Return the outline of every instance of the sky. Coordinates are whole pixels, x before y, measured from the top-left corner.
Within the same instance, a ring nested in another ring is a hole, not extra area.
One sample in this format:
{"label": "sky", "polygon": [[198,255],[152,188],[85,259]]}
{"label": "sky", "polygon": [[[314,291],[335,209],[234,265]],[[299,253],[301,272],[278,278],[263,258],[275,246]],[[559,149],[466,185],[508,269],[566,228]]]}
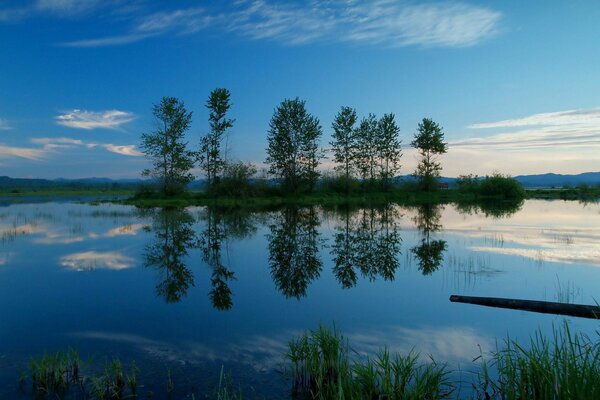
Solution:
{"label": "sky", "polygon": [[[200,136],[208,131],[208,112],[205,106],[210,91],[221,86],[230,90],[232,105],[230,116],[236,120],[229,137],[229,158],[253,162],[264,168],[269,121],[276,106],[283,100],[298,97],[306,102],[307,111],[319,118],[323,131],[321,147],[330,148],[332,120],[342,105],[356,108],[358,115],[395,113],[404,149],[400,174],[412,174],[418,159],[410,144],[420,120],[430,118],[442,125],[450,150],[441,158],[444,176],[500,173],[514,175],[554,172],[569,174],[600,170],[600,3],[596,1],[492,1],[312,0],[302,1],[240,0],[234,1],[0,0],[0,176],[45,178],[75,178],[90,177],[137,178],[149,162],[139,150],[140,136],[153,130],[152,106],[164,96],[178,97],[194,115],[187,139],[191,148],[197,148]],[[333,165],[325,159],[324,170]]]}

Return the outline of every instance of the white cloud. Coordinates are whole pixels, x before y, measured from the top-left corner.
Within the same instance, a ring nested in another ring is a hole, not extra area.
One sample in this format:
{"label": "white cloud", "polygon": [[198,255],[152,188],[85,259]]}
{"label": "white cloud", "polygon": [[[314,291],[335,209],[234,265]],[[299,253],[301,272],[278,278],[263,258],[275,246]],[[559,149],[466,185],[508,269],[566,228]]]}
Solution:
{"label": "white cloud", "polygon": [[8,130],[12,129],[12,128],[6,119],[0,118],[0,130]]}
{"label": "white cloud", "polygon": [[419,4],[386,0],[359,1],[355,0],[336,0],[324,2],[308,1],[297,3],[260,0],[243,0],[235,2],[226,12],[198,7],[157,12],[135,19],[129,29],[120,35],[72,41],[64,45],[78,47],[90,47],[126,44],[168,33],[189,34],[208,28],[234,33],[253,40],[272,40],[288,45],[296,45],[318,42],[346,42],[391,47],[416,46],[441,47],[461,47],[474,45],[498,33],[502,13],[489,8],[458,2]]}
{"label": "white cloud", "polygon": [[62,257],[60,261],[61,265],[79,271],[101,269],[121,270],[133,267],[136,261],[132,258],[115,251],[107,252],[87,251],[83,252],[75,253]]}
{"label": "white cloud", "polygon": [[138,157],[143,156],[143,155],[144,154],[137,150],[135,146],[133,145],[120,145],[106,144],[101,146],[107,150],[107,151],[122,155]]}
{"label": "white cloud", "polygon": [[110,129],[115,129],[130,122],[135,118],[133,113],[116,110],[112,110],[97,112],[75,109],[71,111],[56,117],[58,124],[72,128],[90,130],[99,128]]}
{"label": "white cloud", "polygon": [[39,160],[43,158],[47,153],[47,151],[43,149],[30,148],[22,147],[9,146],[0,144],[0,158],[15,158],[13,157],[23,158],[31,160]]}

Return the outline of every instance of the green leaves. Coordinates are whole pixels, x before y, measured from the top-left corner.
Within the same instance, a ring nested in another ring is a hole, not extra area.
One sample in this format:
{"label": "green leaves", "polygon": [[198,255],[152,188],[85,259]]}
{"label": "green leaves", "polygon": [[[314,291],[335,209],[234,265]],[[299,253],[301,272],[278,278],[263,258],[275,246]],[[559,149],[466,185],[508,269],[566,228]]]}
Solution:
{"label": "green leaves", "polygon": [[448,144],[444,142],[444,134],[441,127],[431,119],[424,118],[420,124],[419,122],[418,128],[411,145],[418,150],[421,156],[421,160],[415,172],[415,176],[420,177],[420,185],[423,190],[432,191],[437,189],[437,177],[439,177],[441,169],[441,165],[438,160],[438,155],[446,153],[448,148]]}
{"label": "green leaves", "polygon": [[[201,138],[198,156],[200,166],[206,173],[209,186],[213,186],[222,173],[226,163],[226,155],[223,156],[221,146],[223,139],[227,134],[227,130],[233,127],[234,120],[225,117],[231,106],[230,101],[230,92],[224,88],[217,88],[211,92],[207,101],[206,106],[209,110],[209,120],[210,132]],[[225,148],[225,155],[227,150],[227,142]]]}
{"label": "green leaves", "polygon": [[302,190],[312,190],[319,175],[316,169],[322,155],[318,147],[317,141],[323,133],[318,119],[307,112],[305,106],[305,102],[297,98],[292,100],[285,99],[275,110],[269,126],[267,156],[266,163],[270,166],[269,173],[281,178],[283,182],[284,190],[290,194],[295,194]]}
{"label": "green leaves", "polygon": [[163,97],[160,102],[153,107],[153,114],[156,120],[156,129],[152,132],[143,134],[141,147],[146,156],[152,160],[154,168],[144,170],[141,175],[154,177],[158,182],[161,193],[165,195],[172,195],[184,191],[187,184],[193,180],[193,176],[190,171],[194,165],[194,154],[187,149],[187,143],[184,139],[191,122],[192,113],[186,110],[183,102],[173,97]]}

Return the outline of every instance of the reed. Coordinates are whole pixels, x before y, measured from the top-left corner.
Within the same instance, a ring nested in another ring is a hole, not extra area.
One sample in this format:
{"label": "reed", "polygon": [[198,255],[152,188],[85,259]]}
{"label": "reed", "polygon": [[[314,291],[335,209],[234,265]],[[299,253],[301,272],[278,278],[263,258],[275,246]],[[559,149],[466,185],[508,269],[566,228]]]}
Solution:
{"label": "reed", "polygon": [[450,398],[454,390],[454,385],[449,379],[449,372],[446,367],[433,361],[423,364],[419,363],[419,355],[412,353],[407,356],[391,355],[387,349],[382,350],[377,356],[363,360],[349,358],[350,348],[348,343],[334,326],[333,330],[320,326],[317,330],[307,332],[298,338],[289,342],[289,349],[286,358],[290,361],[293,384],[293,392],[314,399],[441,399]]}
{"label": "reed", "polygon": [[[494,352],[489,366],[484,363],[481,376],[479,392],[482,398],[510,400],[530,398],[535,399],[600,399],[600,343],[592,341],[580,334],[572,334],[566,321],[560,329],[555,328],[551,337],[547,338],[540,332],[530,339],[529,346],[525,347],[512,340],[507,340],[503,348]],[[497,376],[492,376],[491,371],[496,371]]]}

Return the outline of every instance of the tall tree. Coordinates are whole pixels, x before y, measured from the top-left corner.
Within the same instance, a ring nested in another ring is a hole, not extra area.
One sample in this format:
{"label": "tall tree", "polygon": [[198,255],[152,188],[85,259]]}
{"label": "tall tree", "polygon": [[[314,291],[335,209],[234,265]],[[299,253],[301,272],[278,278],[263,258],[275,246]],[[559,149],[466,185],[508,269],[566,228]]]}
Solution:
{"label": "tall tree", "polygon": [[380,166],[380,176],[382,180],[383,189],[386,190],[389,188],[389,182],[400,169],[401,147],[401,141],[399,135],[400,130],[395,121],[394,113],[385,114],[378,122],[378,132],[379,136],[377,141]]}
{"label": "tall tree", "polygon": [[317,142],[323,132],[318,119],[307,112],[305,106],[305,102],[297,98],[292,100],[286,99],[276,108],[270,123],[266,163],[270,165],[269,173],[279,177],[283,180],[283,185],[286,192],[290,194],[296,194],[302,189],[312,190],[318,177],[317,167],[321,154]]}
{"label": "tall tree", "polygon": [[226,162],[227,140],[225,145],[224,154],[221,148],[223,139],[227,137],[228,129],[233,126],[234,120],[226,117],[231,106],[230,101],[230,92],[224,88],[216,88],[210,94],[206,106],[210,110],[209,117],[210,132],[201,138],[199,157],[200,166],[205,171],[209,185],[214,185],[218,180],[220,173],[222,172]]}
{"label": "tall tree", "polygon": [[187,184],[193,180],[193,176],[190,172],[194,164],[194,154],[187,149],[187,143],[184,136],[190,125],[192,113],[186,110],[183,102],[173,97],[163,97],[160,102],[153,107],[153,114],[156,120],[156,129],[152,132],[143,134],[141,147],[147,157],[153,160],[153,168],[144,170],[141,175],[154,177],[158,181],[159,191],[165,195],[172,195],[184,191]]}
{"label": "tall tree", "polygon": [[337,164],[335,168],[337,171],[343,173],[345,178],[346,191],[348,191],[351,175],[353,167],[353,162],[356,156],[356,145],[355,124],[357,120],[356,111],[350,107],[341,107],[332,124],[333,134],[333,141],[330,142],[334,155],[334,160]]}
{"label": "tall tree", "polygon": [[418,150],[421,158],[414,175],[419,178],[421,189],[429,191],[436,190],[438,186],[438,178],[442,169],[439,160],[439,155],[446,153],[449,145],[444,140],[444,134],[441,127],[431,119],[424,118],[420,124],[419,122],[418,128],[411,145]]}
{"label": "tall tree", "polygon": [[357,152],[357,156],[355,159],[355,164],[363,180],[369,180],[370,185],[373,185],[377,174],[377,168],[379,127],[377,117],[373,114],[369,114],[368,116],[362,119],[356,131]]}

